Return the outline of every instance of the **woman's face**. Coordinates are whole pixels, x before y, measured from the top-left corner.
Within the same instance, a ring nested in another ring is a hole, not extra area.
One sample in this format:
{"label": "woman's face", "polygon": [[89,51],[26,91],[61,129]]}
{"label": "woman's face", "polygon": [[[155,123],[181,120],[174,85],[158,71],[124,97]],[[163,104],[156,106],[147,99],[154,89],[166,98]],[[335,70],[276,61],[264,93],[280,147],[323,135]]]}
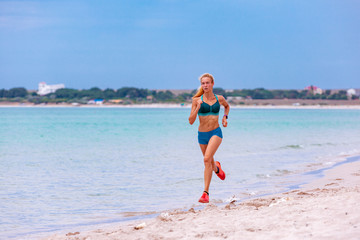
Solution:
{"label": "woman's face", "polygon": [[213,90],[214,83],[212,81],[210,77],[203,77],[201,80],[201,86],[204,91],[204,92],[208,92]]}

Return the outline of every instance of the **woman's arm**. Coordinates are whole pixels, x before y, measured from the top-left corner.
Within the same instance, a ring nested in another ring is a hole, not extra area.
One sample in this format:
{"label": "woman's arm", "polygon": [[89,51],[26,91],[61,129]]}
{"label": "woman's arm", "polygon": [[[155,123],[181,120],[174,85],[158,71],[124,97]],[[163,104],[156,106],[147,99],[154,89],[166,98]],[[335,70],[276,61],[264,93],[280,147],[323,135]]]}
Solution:
{"label": "woman's arm", "polygon": [[191,126],[195,121],[202,102],[201,99],[197,98],[195,99],[193,99],[191,111],[189,118],[189,122]]}
{"label": "woman's arm", "polygon": [[225,110],[224,111],[224,115],[222,119],[222,125],[225,127],[227,127],[227,117],[225,117],[229,115],[230,107],[229,105],[223,96],[218,96],[219,98],[219,103],[224,106]]}

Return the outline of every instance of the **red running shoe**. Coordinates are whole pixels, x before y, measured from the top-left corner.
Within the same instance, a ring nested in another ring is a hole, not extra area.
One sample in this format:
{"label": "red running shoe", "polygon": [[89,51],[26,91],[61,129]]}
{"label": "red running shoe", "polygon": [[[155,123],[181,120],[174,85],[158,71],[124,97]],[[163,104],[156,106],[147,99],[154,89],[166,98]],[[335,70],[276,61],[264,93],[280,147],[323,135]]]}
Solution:
{"label": "red running shoe", "polygon": [[209,203],[209,195],[204,191],[200,199],[199,200],[200,203]]}
{"label": "red running shoe", "polygon": [[222,180],[224,180],[226,176],[224,171],[221,169],[221,165],[220,162],[217,161],[215,162],[217,167],[218,167],[219,172],[215,174]]}

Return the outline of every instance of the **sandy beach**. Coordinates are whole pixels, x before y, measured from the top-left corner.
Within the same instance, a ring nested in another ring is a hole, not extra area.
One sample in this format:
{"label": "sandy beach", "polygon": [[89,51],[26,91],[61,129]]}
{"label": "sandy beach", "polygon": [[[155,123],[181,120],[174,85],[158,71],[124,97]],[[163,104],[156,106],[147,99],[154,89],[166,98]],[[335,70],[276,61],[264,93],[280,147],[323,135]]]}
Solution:
{"label": "sandy beach", "polygon": [[325,176],[295,190],[270,196],[248,200],[240,203],[235,201],[221,206],[211,203],[201,210],[188,209],[165,212],[153,219],[132,222],[125,224],[114,224],[95,227],[91,230],[74,229],[44,238],[49,240],[76,239],[359,239],[360,233],[360,161],[346,163],[323,172]]}

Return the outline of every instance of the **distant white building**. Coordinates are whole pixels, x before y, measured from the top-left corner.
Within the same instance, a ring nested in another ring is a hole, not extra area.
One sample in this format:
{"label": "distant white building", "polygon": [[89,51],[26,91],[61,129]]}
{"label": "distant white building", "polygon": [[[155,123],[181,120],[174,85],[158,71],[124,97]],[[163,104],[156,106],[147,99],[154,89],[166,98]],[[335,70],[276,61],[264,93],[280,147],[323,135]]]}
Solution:
{"label": "distant white building", "polygon": [[347,95],[351,97],[352,95],[356,95],[356,90],[354,89],[348,89],[347,91]]}
{"label": "distant white building", "polygon": [[40,95],[47,95],[47,94],[56,92],[56,90],[60,89],[65,88],[65,86],[64,84],[48,85],[44,82],[40,82],[39,85],[37,94],[38,93]]}

